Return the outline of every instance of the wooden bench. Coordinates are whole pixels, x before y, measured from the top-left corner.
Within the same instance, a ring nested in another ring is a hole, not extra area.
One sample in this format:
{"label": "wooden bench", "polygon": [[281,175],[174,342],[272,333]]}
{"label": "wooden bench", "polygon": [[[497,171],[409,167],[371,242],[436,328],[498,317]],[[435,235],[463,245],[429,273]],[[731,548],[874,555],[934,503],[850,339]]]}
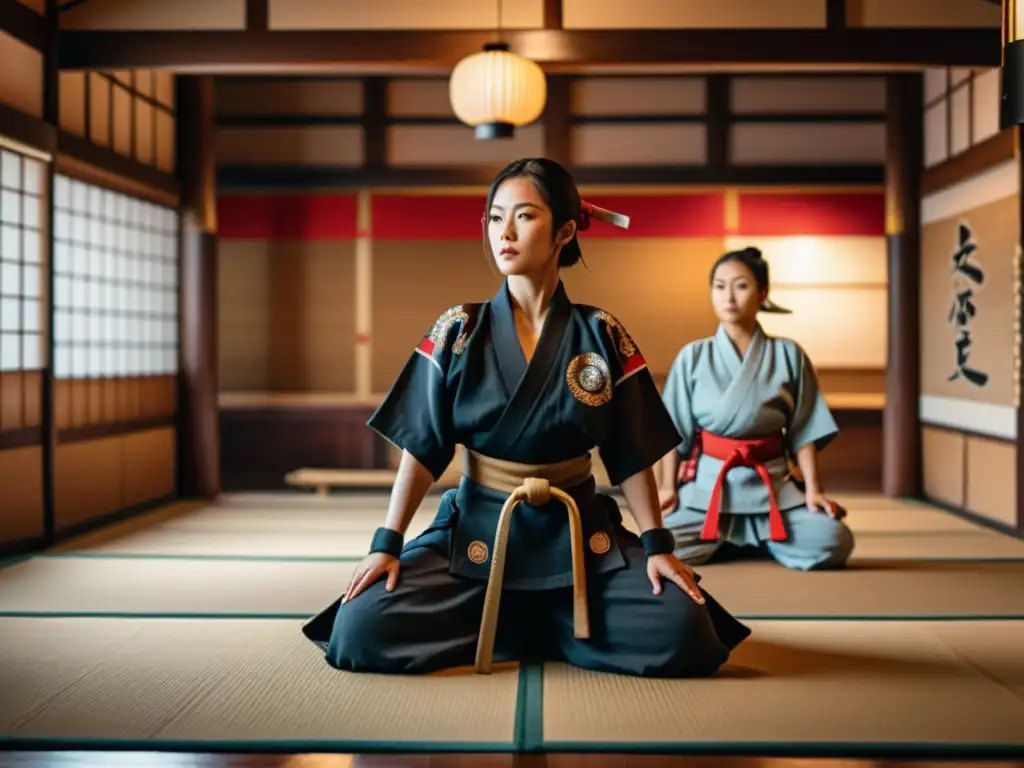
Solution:
{"label": "wooden bench", "polygon": [[390,469],[370,470],[357,470],[302,468],[289,473],[285,477],[286,483],[291,486],[315,489],[318,496],[327,497],[331,488],[344,487],[352,488],[357,487],[389,488],[394,484],[396,472]]}

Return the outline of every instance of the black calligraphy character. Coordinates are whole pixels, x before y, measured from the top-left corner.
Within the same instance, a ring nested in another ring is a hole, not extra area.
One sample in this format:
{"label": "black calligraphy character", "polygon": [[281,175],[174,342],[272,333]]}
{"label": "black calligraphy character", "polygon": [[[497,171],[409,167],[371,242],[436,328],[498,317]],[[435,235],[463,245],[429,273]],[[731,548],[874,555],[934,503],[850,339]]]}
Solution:
{"label": "black calligraphy character", "polygon": [[954,300],[951,306],[948,317],[948,322],[952,323],[956,319],[956,325],[961,327],[967,325],[969,318],[973,318],[976,314],[976,308],[973,302],[973,291],[969,288],[954,295]]}
{"label": "black calligraphy character", "polygon": [[953,267],[953,272],[959,272],[966,276],[979,285],[983,283],[985,276],[983,270],[976,265],[968,263],[969,256],[977,249],[977,245],[973,241],[973,235],[969,226],[965,224],[960,224],[958,234],[958,246],[952,255]]}
{"label": "black calligraphy character", "polygon": [[989,376],[985,373],[967,366],[972,340],[969,330],[963,329],[955,343],[956,349],[957,368],[952,375],[948,377],[948,381],[953,381],[962,377],[972,384],[981,387],[987,383]]}

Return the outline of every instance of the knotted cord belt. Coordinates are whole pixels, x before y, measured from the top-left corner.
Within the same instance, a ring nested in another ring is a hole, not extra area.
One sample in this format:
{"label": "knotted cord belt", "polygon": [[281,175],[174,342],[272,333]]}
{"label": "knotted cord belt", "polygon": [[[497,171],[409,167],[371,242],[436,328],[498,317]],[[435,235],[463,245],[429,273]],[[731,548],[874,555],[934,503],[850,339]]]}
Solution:
{"label": "knotted cord belt", "polygon": [[756,471],[767,489],[769,501],[769,528],[771,541],[786,541],[787,537],[783,519],[776,498],[770,475],[763,463],[785,455],[781,436],[771,436],[764,438],[746,440],[726,438],[702,430],[700,437],[701,452],[723,462],[714,486],[701,535],[702,540],[717,540],[719,536],[719,518],[722,492],[726,475],[733,467],[748,467]]}
{"label": "knotted cord belt", "polygon": [[590,638],[582,528],[579,510],[572,496],[557,486],[572,487],[579,485],[591,477],[591,461],[589,455],[553,464],[529,465],[491,458],[465,449],[463,474],[478,485],[509,494],[501,510],[493,542],[491,566],[485,596],[475,661],[476,673],[487,674],[491,672],[493,653],[502,588],[506,552],[511,521],[515,509],[522,501],[532,506],[542,506],[554,499],[561,501],[567,509],[569,519],[573,580],[574,636],[579,639]]}

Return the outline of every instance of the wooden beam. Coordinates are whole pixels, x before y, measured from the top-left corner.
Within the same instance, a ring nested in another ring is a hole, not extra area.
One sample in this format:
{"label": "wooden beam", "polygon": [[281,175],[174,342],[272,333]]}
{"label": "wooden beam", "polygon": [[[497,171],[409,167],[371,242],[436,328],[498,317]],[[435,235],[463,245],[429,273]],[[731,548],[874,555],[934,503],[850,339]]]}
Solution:
{"label": "wooden beam", "polygon": [[179,194],[179,186],[174,176],[153,167],[143,165],[109,148],[98,145],[80,136],[60,131],[57,140],[58,152],[86,164],[173,197]]}
{"label": "wooden beam", "polygon": [[[542,64],[575,65],[620,64],[691,65],[730,64],[854,64],[888,66],[999,66],[1001,57],[1000,29],[862,29],[810,30],[509,30],[502,35],[513,51]],[[61,34],[61,69],[171,68],[181,72],[244,71],[253,67],[323,66],[452,66],[460,59],[479,50],[494,39],[493,31],[332,31],[328,30],[232,31],[65,31]]]}
{"label": "wooden beam", "polygon": [[0,0],[0,31],[5,32],[38,51],[45,52],[47,41],[46,22],[44,17],[16,0]]}
{"label": "wooden beam", "polygon": [[[882,165],[842,166],[735,166],[718,168],[710,166],[572,167],[567,168],[579,185],[648,185],[761,186],[784,185],[882,185],[884,178]],[[378,187],[488,186],[501,166],[472,168],[385,168],[374,170],[357,167],[336,167],[289,165],[226,165],[217,169],[217,189],[282,188],[323,188],[354,189]]]}
{"label": "wooden beam", "polygon": [[847,21],[847,0],[826,0],[826,26],[830,29],[842,29],[846,27]]}
{"label": "wooden beam", "polygon": [[560,30],[563,26],[563,0],[544,0],[543,12],[544,14],[544,28],[550,30]]}
{"label": "wooden beam", "polygon": [[246,0],[246,30],[266,31],[269,27],[269,13],[268,0]]}
{"label": "wooden beam", "polygon": [[1000,132],[941,163],[923,171],[921,187],[921,195],[926,196],[979,173],[996,165],[1014,158],[1016,138],[1015,131],[1008,130]]}
{"label": "wooden beam", "polygon": [[920,389],[920,196],[923,148],[923,77],[916,72],[889,76],[886,89],[889,119],[886,134],[886,238],[888,257],[888,327],[885,410],[883,416],[883,492],[890,497],[919,497],[922,490],[921,439],[918,405]]}

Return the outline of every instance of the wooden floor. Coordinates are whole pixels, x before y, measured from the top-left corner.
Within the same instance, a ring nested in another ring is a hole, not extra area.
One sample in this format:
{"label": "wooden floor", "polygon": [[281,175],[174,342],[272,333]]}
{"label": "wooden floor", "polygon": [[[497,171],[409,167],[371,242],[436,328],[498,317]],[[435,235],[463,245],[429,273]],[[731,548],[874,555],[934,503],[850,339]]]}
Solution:
{"label": "wooden floor", "polygon": [[1020,768],[1024,762],[940,761],[915,762],[911,760],[862,761],[852,760],[737,757],[685,757],[681,756],[560,754],[554,755],[387,755],[278,755],[72,752],[0,753],[0,765],[15,768],[95,768],[110,766],[125,768],[678,768],[852,768],[886,768],[902,764],[926,766],[930,768],[981,765],[991,768]]}

